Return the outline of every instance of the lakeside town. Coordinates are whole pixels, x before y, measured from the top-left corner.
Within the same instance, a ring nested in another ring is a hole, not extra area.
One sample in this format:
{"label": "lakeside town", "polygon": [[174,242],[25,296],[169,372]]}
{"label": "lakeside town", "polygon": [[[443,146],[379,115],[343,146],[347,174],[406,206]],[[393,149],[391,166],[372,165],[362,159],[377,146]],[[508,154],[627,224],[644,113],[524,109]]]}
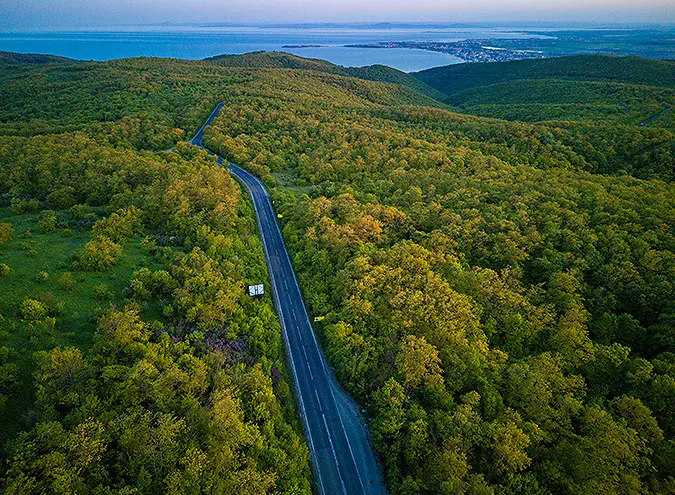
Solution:
{"label": "lakeside town", "polygon": [[545,58],[546,54],[541,51],[509,48],[493,46],[497,40],[491,39],[475,39],[452,42],[408,41],[395,41],[345,45],[345,47],[360,48],[398,48],[417,49],[451,54],[467,62],[499,62],[526,59]]}

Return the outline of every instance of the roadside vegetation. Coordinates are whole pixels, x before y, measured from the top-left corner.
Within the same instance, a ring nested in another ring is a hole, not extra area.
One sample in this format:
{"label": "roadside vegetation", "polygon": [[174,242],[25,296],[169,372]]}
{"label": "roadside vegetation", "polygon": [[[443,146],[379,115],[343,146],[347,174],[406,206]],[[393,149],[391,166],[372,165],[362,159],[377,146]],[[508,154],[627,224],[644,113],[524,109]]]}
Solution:
{"label": "roadside vegetation", "polygon": [[[252,207],[233,179],[202,151],[180,143],[169,153],[150,153],[143,148],[172,146],[185,132],[173,129],[173,115],[156,110],[157,123],[137,105],[130,80],[119,74],[118,91],[90,99],[94,108],[78,99],[99,83],[72,83],[69,91],[55,92],[58,82],[46,84],[43,110],[19,103],[17,74],[9,73],[16,101],[3,99],[4,135],[0,139],[0,359],[3,493],[311,493],[308,453],[296,414],[279,326],[270,297],[254,300],[245,294],[246,284],[266,282],[266,272]],[[108,122],[97,121],[97,113],[118,104],[130,103],[120,110],[126,117]],[[94,68],[81,72],[95,78],[117,73],[114,69]],[[10,118],[10,106],[27,113]],[[17,122],[21,122],[21,136],[11,135]],[[26,116],[32,111],[45,112],[32,121]],[[40,75],[26,74],[24,84]]]}

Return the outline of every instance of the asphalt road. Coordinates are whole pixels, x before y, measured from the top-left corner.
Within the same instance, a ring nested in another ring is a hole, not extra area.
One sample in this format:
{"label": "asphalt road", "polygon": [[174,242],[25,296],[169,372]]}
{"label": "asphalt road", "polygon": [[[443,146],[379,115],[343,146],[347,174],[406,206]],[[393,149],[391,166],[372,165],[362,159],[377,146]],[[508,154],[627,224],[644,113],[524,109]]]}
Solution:
{"label": "asphalt road", "polygon": [[[386,494],[382,477],[375,455],[369,440],[369,435],[357,406],[338,384],[315,337],[285,245],[278,226],[270,197],[262,183],[254,176],[232,163],[228,163],[230,171],[248,190],[253,200],[271,282],[275,304],[282,326],[282,330],[295,382],[295,389],[305,428],[305,432],[311,453],[317,491],[325,495],[352,494]],[[218,114],[223,104],[221,102],[191,141],[193,145],[201,146],[205,128]],[[227,163],[218,156],[219,164]]]}
{"label": "asphalt road", "polygon": [[666,106],[662,111],[656,114],[642,122],[638,124],[638,127],[642,127],[661,117],[662,116],[667,113],[672,109],[668,106]]}

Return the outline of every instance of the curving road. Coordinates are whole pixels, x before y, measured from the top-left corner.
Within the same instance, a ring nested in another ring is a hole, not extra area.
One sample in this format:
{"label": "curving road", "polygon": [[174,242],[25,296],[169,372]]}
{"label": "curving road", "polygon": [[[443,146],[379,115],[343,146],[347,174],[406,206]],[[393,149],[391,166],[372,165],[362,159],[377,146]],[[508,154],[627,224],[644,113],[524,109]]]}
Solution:
{"label": "curving road", "polygon": [[[275,304],[282,326],[282,330],[295,382],[295,388],[310,449],[317,490],[323,495],[386,494],[380,470],[365,426],[357,406],[338,384],[315,337],[290,260],[283,241],[269,195],[262,183],[254,176],[232,163],[226,162],[233,176],[243,183],[252,197],[271,281]],[[204,130],[218,114],[224,103],[220,103],[192,140],[191,144],[202,147]],[[217,156],[218,163],[222,165],[224,160]]]}

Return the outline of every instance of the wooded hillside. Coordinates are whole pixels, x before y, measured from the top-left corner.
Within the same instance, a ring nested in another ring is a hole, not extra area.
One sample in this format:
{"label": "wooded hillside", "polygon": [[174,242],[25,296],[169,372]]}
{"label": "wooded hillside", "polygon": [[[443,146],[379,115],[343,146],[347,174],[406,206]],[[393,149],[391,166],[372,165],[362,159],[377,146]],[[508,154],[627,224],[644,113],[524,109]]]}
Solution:
{"label": "wooded hillside", "polygon": [[539,123],[513,122],[452,112],[410,88],[313,70],[227,67],[205,61],[134,59],[104,63],[76,62],[2,71],[0,110],[0,361],[4,394],[2,488],[8,493],[310,493],[308,458],[293,405],[278,324],[269,298],[249,300],[242,287],[266,277],[251,207],[231,177],[203,152],[184,144],[220,100],[226,102],[204,141],[212,150],[252,171],[269,185],[303,293],[328,356],[342,382],[365,410],[392,494],[508,494],[669,493],[675,491],[675,332],[675,204],[672,129],[656,126],[616,125],[616,121]]}

